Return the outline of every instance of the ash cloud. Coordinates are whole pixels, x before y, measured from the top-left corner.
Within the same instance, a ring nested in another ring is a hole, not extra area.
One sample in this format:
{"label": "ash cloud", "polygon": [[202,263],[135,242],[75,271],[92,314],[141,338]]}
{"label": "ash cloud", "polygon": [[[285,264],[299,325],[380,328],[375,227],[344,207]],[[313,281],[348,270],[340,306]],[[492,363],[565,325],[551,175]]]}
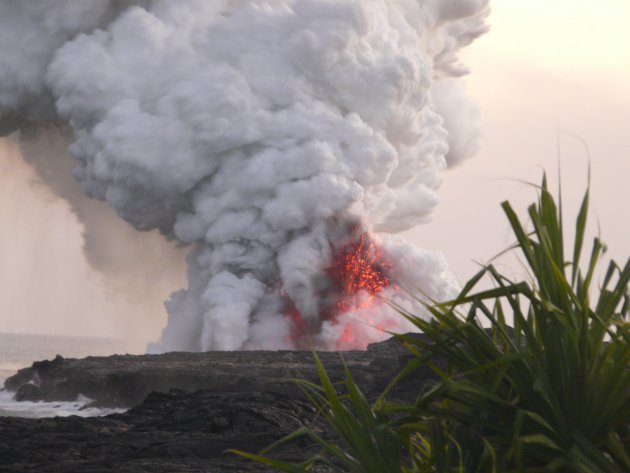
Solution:
{"label": "ash cloud", "polygon": [[[14,46],[0,53],[0,129],[7,131],[27,121],[65,123],[73,129],[74,174],[86,195],[104,201],[138,230],[156,230],[193,248],[188,257],[188,288],[175,292],[167,304],[170,319],[156,350],[191,350],[294,347],[286,305],[288,297],[314,329],[314,344],[327,348],[336,347],[345,327],[351,327],[356,347],[383,336],[374,326],[396,329],[403,323],[392,310],[342,314],[335,323],[318,320],[318,282],[330,260],[338,227],[335,222],[354,222],[372,235],[395,265],[395,280],[417,286],[426,296],[437,299],[451,296],[457,287],[440,254],[415,248],[387,234],[407,230],[425,220],[437,202],[436,191],[446,166],[474,154],[477,144],[475,124],[461,118],[475,116],[457,78],[465,72],[456,52],[486,30],[487,0],[352,0],[96,1],[79,3],[69,0],[18,2],[0,0],[0,41]],[[408,304],[406,295],[390,290],[383,297]]]}

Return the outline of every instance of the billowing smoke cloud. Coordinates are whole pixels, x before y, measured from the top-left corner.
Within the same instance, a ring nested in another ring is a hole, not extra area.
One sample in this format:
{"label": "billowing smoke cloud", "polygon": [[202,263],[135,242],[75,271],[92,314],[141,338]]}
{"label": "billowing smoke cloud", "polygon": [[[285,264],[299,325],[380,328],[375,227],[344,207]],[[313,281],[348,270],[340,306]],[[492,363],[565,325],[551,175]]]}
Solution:
{"label": "billowing smoke cloud", "polygon": [[[290,305],[294,304],[309,328],[312,341],[321,347],[360,346],[383,335],[377,328],[401,328],[402,318],[386,307],[349,309],[332,320],[321,319],[321,280],[349,225],[370,233],[393,265],[392,276],[402,287],[413,285],[428,297],[439,299],[453,295],[456,285],[440,254],[420,250],[385,235],[408,229],[425,219],[436,203],[435,191],[447,164],[459,161],[476,151],[476,126],[463,118],[475,115],[456,78],[465,71],[457,60],[456,51],[486,30],[487,0],[266,0],[98,1],[48,0],[24,2],[0,1],[0,40],[14,47],[0,53],[0,129],[11,130],[28,121],[67,122],[75,135],[70,151],[75,160],[74,174],[86,194],[106,202],[138,230],[156,229],[194,248],[188,258],[189,288],[176,292],[167,303],[169,321],[157,350],[189,350],[293,347],[296,343]],[[384,297],[403,304],[409,297],[393,285],[382,292]]]}

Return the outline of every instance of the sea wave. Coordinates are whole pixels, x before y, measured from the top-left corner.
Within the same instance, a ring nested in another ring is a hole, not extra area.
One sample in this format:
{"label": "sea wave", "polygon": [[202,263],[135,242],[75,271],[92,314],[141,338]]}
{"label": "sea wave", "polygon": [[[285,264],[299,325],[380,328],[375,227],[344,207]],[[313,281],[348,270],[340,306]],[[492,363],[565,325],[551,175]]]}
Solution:
{"label": "sea wave", "polygon": [[3,389],[0,392],[0,416],[13,417],[36,418],[77,416],[84,417],[89,417],[102,416],[114,413],[124,412],[125,409],[100,408],[88,407],[91,402],[89,398],[80,395],[76,401],[70,402],[38,402],[22,401],[18,402],[13,399],[13,393]]}
{"label": "sea wave", "polygon": [[[34,361],[52,359],[58,354],[67,357],[75,357],[79,358],[91,355],[107,355],[126,352],[126,346],[122,341],[102,338],[73,337],[44,335],[0,333],[0,388],[4,387],[4,380],[13,375],[20,369],[31,366]],[[5,390],[0,390],[0,416],[36,418],[75,415],[85,417],[100,416],[123,411],[119,409],[100,409],[89,407],[90,399],[82,396],[74,402],[37,402],[17,401],[13,400],[13,393]]]}

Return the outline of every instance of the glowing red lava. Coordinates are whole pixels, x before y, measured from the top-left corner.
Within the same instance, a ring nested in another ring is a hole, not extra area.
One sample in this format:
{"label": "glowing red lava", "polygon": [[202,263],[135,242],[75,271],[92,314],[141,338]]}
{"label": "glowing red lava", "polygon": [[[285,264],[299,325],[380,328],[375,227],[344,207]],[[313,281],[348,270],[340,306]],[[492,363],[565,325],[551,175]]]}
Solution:
{"label": "glowing red lava", "polygon": [[[327,321],[335,325],[339,316],[350,311],[361,311],[381,302],[377,297],[380,291],[392,285],[391,273],[392,265],[384,256],[381,250],[372,240],[366,232],[359,233],[355,227],[351,237],[347,243],[334,249],[330,265],[324,270],[327,281],[320,293],[319,322]],[[288,301],[287,313],[292,319],[294,326],[294,340],[298,341],[309,332],[298,309],[292,301]],[[345,326],[342,332],[339,345],[344,345],[344,340],[351,344],[353,337],[350,326]],[[370,320],[364,321],[369,324]]]}
{"label": "glowing red lava", "polygon": [[[392,284],[389,274],[391,269],[391,264],[384,259],[381,250],[371,240],[367,234],[363,233],[345,245],[333,254],[332,263],[326,271],[332,286],[328,294],[336,299],[334,306],[328,309],[328,313],[322,314],[326,320],[353,309],[361,308],[370,303],[383,288],[388,287]],[[368,301],[361,301],[358,297],[361,291],[365,291],[369,296]]]}

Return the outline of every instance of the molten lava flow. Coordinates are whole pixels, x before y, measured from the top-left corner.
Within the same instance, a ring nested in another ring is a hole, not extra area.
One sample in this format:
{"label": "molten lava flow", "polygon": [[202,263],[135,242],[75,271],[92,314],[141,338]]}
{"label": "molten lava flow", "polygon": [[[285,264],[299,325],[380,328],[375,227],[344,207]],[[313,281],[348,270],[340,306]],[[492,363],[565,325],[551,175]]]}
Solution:
{"label": "molten lava flow", "polygon": [[[363,308],[371,303],[375,296],[384,288],[392,284],[389,274],[392,265],[383,259],[382,252],[371,240],[367,234],[363,233],[333,254],[332,263],[326,271],[332,285],[331,295],[337,299],[331,315],[324,318],[330,318],[353,309]],[[360,298],[362,290],[369,295],[367,301]]]}
{"label": "molten lava flow", "polygon": [[[330,266],[325,271],[327,283],[319,295],[320,300],[319,309],[319,323],[327,322],[337,325],[339,316],[351,311],[364,311],[382,303],[377,297],[380,291],[393,285],[391,277],[392,264],[386,260],[380,248],[375,244],[367,233],[358,233],[355,227],[348,242],[334,249]],[[288,300],[287,314],[293,321],[294,328],[293,337],[298,343],[309,331],[293,301]],[[354,336],[350,326],[344,326],[337,347],[342,348],[353,346]],[[367,315],[364,321],[368,325],[373,325],[371,318]],[[381,331],[380,323],[374,327]]]}

